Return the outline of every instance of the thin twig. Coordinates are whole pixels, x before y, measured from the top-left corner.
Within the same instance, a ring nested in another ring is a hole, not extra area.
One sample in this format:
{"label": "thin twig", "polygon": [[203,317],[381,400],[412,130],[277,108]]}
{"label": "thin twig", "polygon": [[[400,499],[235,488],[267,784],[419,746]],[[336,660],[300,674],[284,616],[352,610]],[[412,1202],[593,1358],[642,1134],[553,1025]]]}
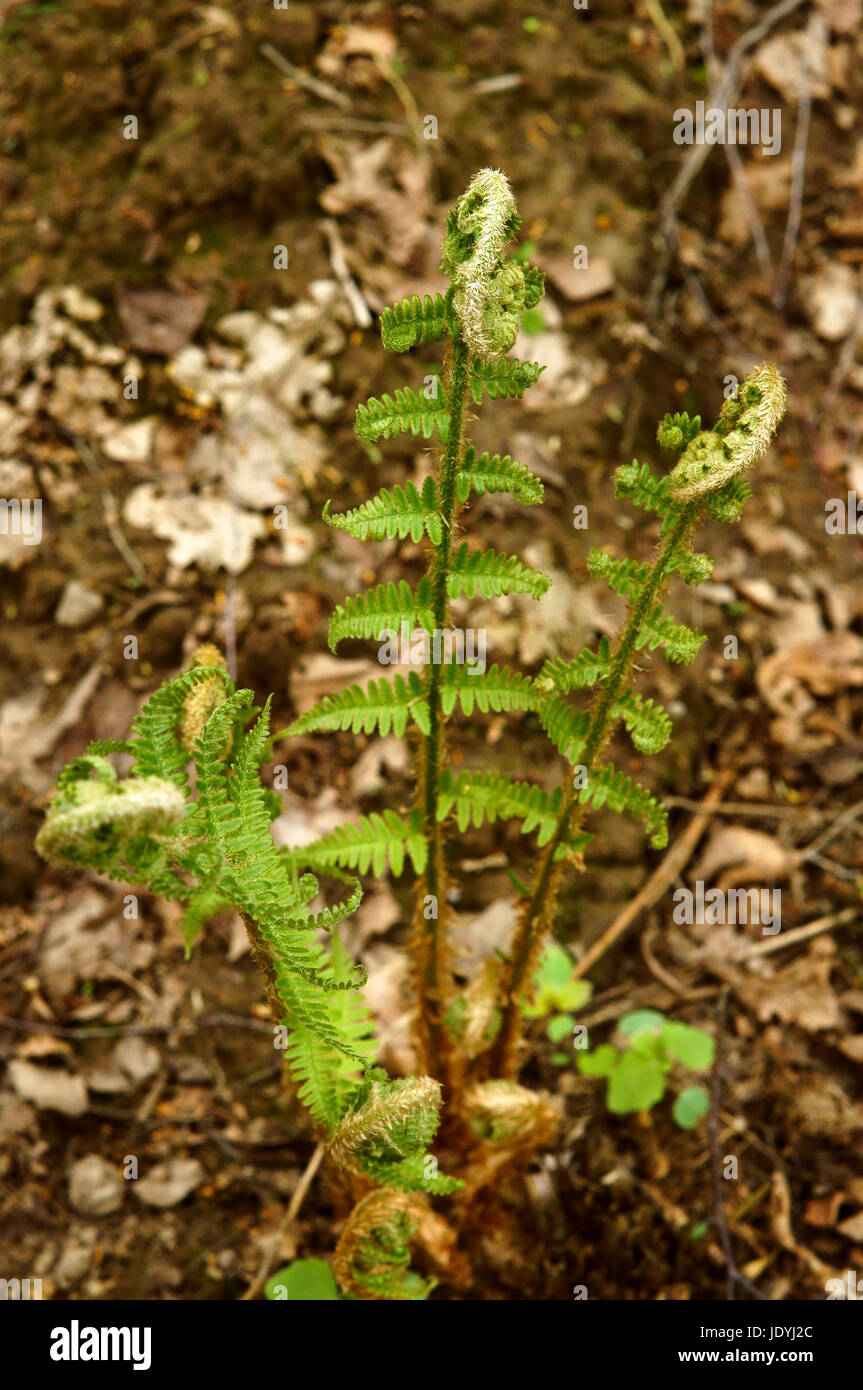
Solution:
{"label": "thin twig", "polygon": [[754,1299],[763,1300],[764,1296],[737,1268],[725,1214],[724,1203],[720,1125],[720,1110],[722,1086],[725,1071],[724,1042],[729,991],[726,987],[719,995],[716,1017],[716,1052],[711,1087],[711,1103],[708,1121],[709,1138],[711,1154],[715,1221],[727,1269],[726,1300],[734,1300],[735,1285],[739,1283]]}
{"label": "thin twig", "polygon": [[257,1275],[248,1288],[240,1297],[240,1301],[248,1301],[256,1297],[263,1285],[276,1258],[280,1244],[285,1234],[298,1215],[307,1193],[324,1157],[325,1147],[324,1143],[318,1143],[292,1195],[283,1217],[262,1259]]}
{"label": "thin twig", "polygon": [[806,163],[812,104],[811,88],[808,79],[808,67],[804,56],[798,58],[799,89],[798,94],[798,113],[795,128],[789,207],[780,262],[774,281],[773,292],[774,305],[779,311],[783,310],[800,232]]}
{"label": "thin twig", "polygon": [[119,524],[119,510],[116,500],[104,481],[103,474],[94,454],[84,437],[66,427],[62,427],[63,432],[71,442],[81,460],[99,487],[101,505],[107,531],[114,545],[135,577],[142,582],[146,580],[146,572],[129,544]]}
{"label": "thin twig", "polygon": [[343,110],[349,110],[352,105],[350,98],[333,86],[305,72],[287,59],[271,43],[265,42],[260,45],[259,51],[269,61],[286,77],[312,94],[337,106]]}
{"label": "thin twig", "polygon": [[358,327],[369,328],[373,321],[371,312],[359,288],[350,273],[343,244],[337,224],[334,219],[328,218],[318,223],[328,239],[331,266],[338,282],[341,287]]}
{"label": "thin twig", "polygon": [[708,823],[712,808],[720,801],[723,793],[736,777],[738,769],[734,767],[723,770],[717,775],[701,805],[699,811],[636,896],[614,920],[577,964],[574,973],[575,977],[583,977],[637,919],[641,913],[653,906],[685,867]]}
{"label": "thin twig", "polygon": [[[692,145],[673,182],[661,201],[659,228],[665,242],[665,253],[660,259],[648,296],[648,317],[654,319],[658,313],[670,269],[678,244],[677,210],[709,154],[711,147],[706,145]],[[709,97],[709,106],[725,108],[738,86],[740,61],[749,49],[757,45],[775,25],[802,5],[805,0],[778,0],[754,26],[740,37],[732,47],[723,67],[721,80]]]}
{"label": "thin twig", "polygon": [[220,1013],[195,1020],[184,1020],[168,1025],[120,1025],[101,1028],[79,1028],[12,1018],[0,1015],[0,1027],[30,1034],[41,1034],[73,1041],[81,1041],[99,1039],[110,1040],[130,1036],[165,1036],[176,1033],[191,1033],[213,1028],[240,1028],[272,1035],[273,1025],[259,1020],[244,1018],[240,1016]]}
{"label": "thin twig", "polygon": [[860,918],[860,910],[856,907],[849,907],[838,912],[815,920],[792,930],[752,944],[745,959],[759,958],[779,950],[802,943],[836,927],[849,923]]}

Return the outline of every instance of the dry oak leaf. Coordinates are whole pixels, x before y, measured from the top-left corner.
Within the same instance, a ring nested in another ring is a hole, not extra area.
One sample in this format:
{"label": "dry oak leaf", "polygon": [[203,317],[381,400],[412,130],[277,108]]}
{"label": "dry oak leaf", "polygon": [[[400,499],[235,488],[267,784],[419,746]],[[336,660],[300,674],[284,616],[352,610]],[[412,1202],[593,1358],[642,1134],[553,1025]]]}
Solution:
{"label": "dry oak leaf", "polygon": [[842,1016],[836,993],[830,984],[830,974],[836,961],[832,941],[818,941],[813,943],[808,953],[797,958],[771,977],[739,978],[732,984],[737,996],[763,1023],[774,1017],[812,1032],[838,1028],[842,1025]]}
{"label": "dry oak leaf", "polygon": [[333,169],[337,181],[320,195],[320,204],[326,211],[339,216],[359,210],[371,218],[385,234],[388,260],[400,266],[406,265],[413,253],[424,239],[430,203],[426,165],[412,152],[398,146],[389,138],[384,138],[365,148],[334,136],[325,135],[320,138],[319,146],[323,156]]}
{"label": "dry oak leaf", "polygon": [[750,879],[757,884],[789,876],[797,864],[797,853],[781,845],[770,835],[747,826],[727,825],[714,830],[701,856],[691,872],[692,881],[702,880],[706,883],[720,870],[730,870],[722,876],[721,882],[729,885],[743,882]]}
{"label": "dry oak leaf", "polygon": [[759,668],[756,677],[758,688],[767,705],[779,715],[802,717],[816,707],[812,695],[829,697],[844,689],[863,685],[863,639],[849,631],[825,633],[817,642],[806,642],[793,645],[775,653],[764,661]]}

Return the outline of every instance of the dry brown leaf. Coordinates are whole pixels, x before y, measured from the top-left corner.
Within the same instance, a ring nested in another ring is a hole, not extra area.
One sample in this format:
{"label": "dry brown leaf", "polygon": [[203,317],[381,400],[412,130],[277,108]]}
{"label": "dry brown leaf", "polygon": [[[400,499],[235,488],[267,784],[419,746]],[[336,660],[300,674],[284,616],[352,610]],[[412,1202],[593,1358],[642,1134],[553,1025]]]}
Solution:
{"label": "dry brown leaf", "polygon": [[129,345],[139,350],[168,356],[176,353],[191,341],[206,312],[207,300],[205,295],[186,287],[136,287],[122,287],[117,296],[117,307],[128,337]]}
{"label": "dry brown leaf", "polygon": [[701,880],[706,883],[713,878],[718,870],[731,868],[731,872],[722,876],[721,883],[731,885],[751,879],[756,883],[773,882],[790,874],[797,865],[797,856],[795,852],[780,845],[773,836],[748,826],[729,825],[717,827],[713,832],[700,858],[691,871],[691,881]]}

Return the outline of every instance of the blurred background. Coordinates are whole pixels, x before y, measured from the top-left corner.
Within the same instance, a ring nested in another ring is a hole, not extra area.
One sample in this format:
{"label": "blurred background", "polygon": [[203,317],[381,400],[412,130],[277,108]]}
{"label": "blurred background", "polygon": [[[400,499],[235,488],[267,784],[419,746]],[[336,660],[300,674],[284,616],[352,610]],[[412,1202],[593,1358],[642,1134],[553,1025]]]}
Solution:
{"label": "blurred background", "polygon": [[[275,700],[275,728],[331,689],[381,672],[367,644],[326,652],[327,614],[348,592],[422,572],[422,551],[410,542],[363,545],[319,521],[327,498],[338,511],[429,469],[422,440],[363,447],[352,432],[355,403],[435,370],[436,346],[399,359],[382,351],[375,317],[392,300],[437,289],[443,215],[480,166],[508,174],[524,221],[521,243],[547,276],[547,298],[526,316],[516,352],[547,367],[524,401],[490,404],[472,431],[476,444],[518,457],[544,478],[545,505],[528,513],[501,497],[476,500],[465,533],[546,569],[555,582],[546,600],[472,604],[469,621],[487,632],[489,660],[538,666],[615,631],[623,606],[586,573],[590,544],[645,559],[657,527],[613,496],[613,468],[638,456],[662,467],[654,431],[665,411],[701,412],[707,424],[753,364],[774,360],[789,379],[789,411],[739,526],[704,531],[715,573],[697,592],[676,586],[669,605],[710,639],[690,669],[645,656],[643,687],[676,716],[673,744],[648,764],[620,746],[621,763],[669,799],[675,859],[649,851],[640,828],[599,814],[585,871],[567,884],[558,936],[579,962],[590,948],[593,995],[580,1017],[604,1041],[627,1008],[654,1007],[713,1032],[723,1042],[710,1126],[681,1131],[664,1106],[638,1118],[608,1116],[601,1088],[555,1062],[542,1025],[532,1031],[528,1077],[561,1096],[567,1117],[558,1148],[492,1201],[475,1253],[476,1283],[440,1297],[564,1299],[580,1284],[595,1298],[722,1298],[738,1272],[768,1298],[823,1298],[826,1278],[863,1265],[863,947],[859,919],[863,606],[855,495],[863,496],[861,0],[535,2],[448,0],[427,4],[163,0],[148,10],[116,0],[0,1],[0,489],[8,518],[0,538],[0,1053],[0,1275],[40,1277],[53,1298],[237,1298],[277,1261],[331,1251],[335,1213],[326,1173],[314,1175],[296,1220],[284,1215],[316,1145],[299,1105],[282,1091],[265,1009],[240,920],[220,919],[185,964],[173,906],[40,863],[32,844],[59,769],[93,737],[122,736],[147,695],[205,640],[226,649],[236,679]],[[334,734],[281,745],[288,783],[276,832],[286,841],[309,840],[360,812],[406,805],[412,791],[405,749],[398,741]],[[410,1068],[410,1000],[404,976],[409,884],[373,882],[345,940],[365,962],[391,1068]],[[463,975],[510,938],[513,890],[505,865],[529,873],[530,845],[504,826],[455,845]],[[782,935],[673,924],[671,892],[696,882],[782,889]],[[532,721],[498,717],[459,728],[458,758],[555,785],[560,775]],[[740,1160],[724,1206],[737,1265],[724,1259],[711,1183],[725,1154]],[[748,144],[706,143],[710,111],[747,110]],[[140,1162],[138,1183],[121,1179],[128,1155]]]}

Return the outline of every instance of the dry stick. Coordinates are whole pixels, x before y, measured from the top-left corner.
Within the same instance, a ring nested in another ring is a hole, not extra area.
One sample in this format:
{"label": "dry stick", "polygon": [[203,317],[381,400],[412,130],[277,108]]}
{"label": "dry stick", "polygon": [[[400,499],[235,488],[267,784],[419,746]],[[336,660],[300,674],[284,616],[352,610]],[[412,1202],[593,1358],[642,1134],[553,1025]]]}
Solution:
{"label": "dry stick", "polygon": [[811,89],[808,79],[808,68],[805,58],[798,58],[799,89],[798,94],[798,115],[795,128],[789,208],[780,263],[774,278],[773,297],[775,308],[781,312],[784,308],[786,296],[801,226],[803,193],[812,103]]}
{"label": "dry stick", "polygon": [[[661,201],[659,227],[666,244],[665,252],[657,268],[648,297],[648,317],[653,320],[658,312],[670,268],[677,246],[677,209],[709,154],[710,146],[693,145],[670,188]],[[739,61],[749,49],[758,44],[776,24],[799,7],[805,0],[780,0],[763,17],[760,21],[737,40],[726,59],[720,84],[710,95],[710,106],[726,106],[737,86]]]}
{"label": "dry stick", "polygon": [[754,943],[744,959],[760,958],[766,955],[813,938],[835,927],[844,925],[860,918],[860,910],[856,907],[850,907],[818,919],[770,939]]}
{"label": "dry stick", "polygon": [[115,547],[122,557],[135,577],[140,581],[145,581],[146,574],[141,564],[126,538],[119,523],[119,510],[115,497],[105,483],[102,471],[85,438],[76,432],[64,428],[63,432],[68,437],[80,458],[100,489],[100,501],[107,531]]}
{"label": "dry stick", "polygon": [[260,45],[260,53],[294,83],[320,98],[338,106],[343,110],[351,109],[352,103],[349,97],[330,84],[308,74],[284,57],[272,44],[265,42]]}
{"label": "dry stick", "polygon": [[664,12],[658,0],[645,0],[645,7],[652,22],[665,43],[674,70],[680,72],[685,66],[685,55],[683,46],[673,26]]}
{"label": "dry stick", "polygon": [[276,1257],[281,1240],[298,1215],[307,1193],[324,1157],[325,1147],[324,1143],[318,1143],[292,1195],[283,1217],[262,1259],[257,1275],[247,1289],[240,1297],[240,1301],[247,1301],[255,1298],[263,1286]]}
{"label": "dry stick", "polygon": [[734,782],[738,769],[731,766],[718,774],[701,804],[699,811],[636,896],[603,933],[577,964],[574,973],[575,977],[583,977],[637,919],[641,913],[652,907],[683,870],[709,822],[713,809],[721,799],[724,790]]}
{"label": "dry stick", "polygon": [[350,273],[338,226],[334,219],[326,218],[319,223],[328,240],[331,266],[352,312],[356,325],[361,328],[368,328],[373,322],[372,314],[359,288]]}
{"label": "dry stick", "polygon": [[764,1296],[759,1291],[737,1268],[725,1215],[720,1138],[720,1109],[722,1085],[724,1074],[724,1032],[729,991],[727,987],[720,994],[717,1008],[716,1051],[711,1089],[711,1104],[708,1123],[712,1170],[715,1220],[727,1268],[726,1298],[733,1301],[735,1284],[740,1283],[754,1299],[763,1300]]}
{"label": "dry stick", "polygon": [[[762,221],[756,208],[736,145],[732,146],[726,141],[724,149],[749,228],[763,276],[767,283],[775,282],[775,277],[770,249]],[[702,11],[701,40],[702,53],[712,81],[718,86],[722,78],[721,67],[716,54],[712,30],[712,0],[705,0]]]}
{"label": "dry stick", "polygon": [[259,1020],[230,1014],[216,1014],[193,1020],[181,1020],[174,1024],[162,1025],[121,1025],[99,1028],[73,1027],[13,1018],[0,1015],[0,1027],[30,1034],[40,1034],[73,1041],[100,1039],[110,1041],[124,1037],[167,1036],[173,1034],[190,1034],[212,1028],[238,1028],[272,1035],[272,1025]]}

